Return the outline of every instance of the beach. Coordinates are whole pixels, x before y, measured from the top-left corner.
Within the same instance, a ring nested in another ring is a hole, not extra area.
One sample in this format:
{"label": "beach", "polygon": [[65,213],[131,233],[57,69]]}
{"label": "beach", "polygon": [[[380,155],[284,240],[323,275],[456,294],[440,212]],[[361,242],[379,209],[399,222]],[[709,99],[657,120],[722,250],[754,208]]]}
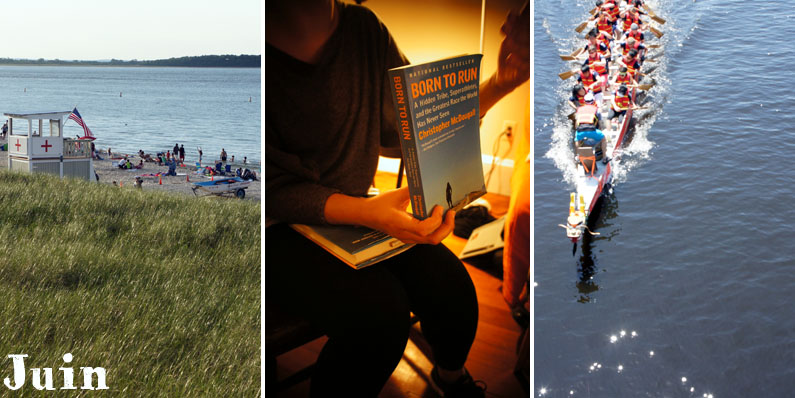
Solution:
{"label": "beach", "polygon": [[[115,181],[122,189],[133,189],[136,176],[143,176],[142,190],[152,190],[172,192],[191,196],[195,196],[192,189],[192,182],[210,181],[211,177],[197,174],[195,165],[176,168],[177,176],[144,176],[150,174],[165,173],[169,170],[166,165],[160,166],[152,162],[143,162],[143,169],[134,169],[128,170],[120,169],[113,164],[119,160],[108,159],[106,148],[99,149],[103,160],[94,160],[93,164],[100,183],[112,185]],[[260,181],[252,181],[246,192],[244,200],[261,201]],[[0,170],[8,169],[7,157],[9,151],[0,151]],[[137,155],[127,154],[132,164],[138,164],[141,159]],[[125,155],[113,153],[113,157]],[[233,171],[238,167],[243,167],[234,164]],[[6,140],[0,140],[0,145],[4,144]],[[225,196],[232,198],[231,194]],[[259,170],[256,170],[259,178]],[[196,191],[201,195],[201,191]]]}

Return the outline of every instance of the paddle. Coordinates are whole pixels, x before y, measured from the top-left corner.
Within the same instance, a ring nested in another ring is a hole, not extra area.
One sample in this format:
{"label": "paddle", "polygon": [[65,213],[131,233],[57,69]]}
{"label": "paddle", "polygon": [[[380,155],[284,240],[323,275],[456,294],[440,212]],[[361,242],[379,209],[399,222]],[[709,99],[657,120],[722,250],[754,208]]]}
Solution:
{"label": "paddle", "polygon": [[644,3],[643,7],[650,17],[657,22],[661,24],[665,24],[666,20],[656,15],[653,10],[652,10],[647,6]]}
{"label": "paddle", "polygon": [[[640,90],[648,90],[652,88],[655,84],[653,83],[651,84],[643,84],[631,85],[627,85],[628,88],[634,87],[638,88]],[[611,87],[613,87],[617,86],[617,84],[615,84]]]}
{"label": "paddle", "polygon": [[657,44],[650,44],[645,46],[650,49],[655,49],[661,47],[661,45]]}
{"label": "paddle", "polygon": [[574,70],[565,72],[559,74],[560,79],[562,80],[566,80],[570,78],[576,74],[580,70]]}
{"label": "paddle", "polygon": [[665,24],[666,22],[666,20],[651,13],[649,13],[650,18],[655,21],[661,24]]}
{"label": "paddle", "polygon": [[574,30],[578,33],[581,33],[587,26],[589,22],[590,21],[586,21],[582,23]]}
{"label": "paddle", "polygon": [[663,35],[663,33],[651,26],[648,26],[648,28],[657,38],[661,38]]}

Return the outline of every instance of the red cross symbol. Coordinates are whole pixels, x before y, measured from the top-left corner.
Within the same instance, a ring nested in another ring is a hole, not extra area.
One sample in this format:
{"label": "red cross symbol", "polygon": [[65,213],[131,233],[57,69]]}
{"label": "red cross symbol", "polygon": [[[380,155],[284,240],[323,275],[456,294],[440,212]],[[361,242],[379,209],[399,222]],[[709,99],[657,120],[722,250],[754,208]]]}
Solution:
{"label": "red cross symbol", "polygon": [[50,144],[48,144],[48,140],[45,140],[45,145],[40,146],[44,148],[45,148],[45,152],[48,152],[48,148],[53,146]]}
{"label": "red cross symbol", "polygon": [[17,139],[17,143],[15,145],[17,148],[17,152],[19,152],[21,145],[19,142],[19,139]]}

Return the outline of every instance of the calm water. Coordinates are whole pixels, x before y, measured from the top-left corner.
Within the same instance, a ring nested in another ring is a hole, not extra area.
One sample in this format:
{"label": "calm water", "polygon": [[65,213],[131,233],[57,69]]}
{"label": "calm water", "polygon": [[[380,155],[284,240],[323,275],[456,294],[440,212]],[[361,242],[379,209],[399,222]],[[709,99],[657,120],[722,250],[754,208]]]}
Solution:
{"label": "calm water", "polygon": [[[203,147],[204,159],[217,159],[222,148],[242,161],[243,155],[256,162],[260,161],[261,113],[261,96],[260,69],[107,67],[0,66],[0,113],[24,113],[48,111],[70,111],[75,105],[96,137],[97,146],[130,153],[143,149],[147,152],[170,150],[176,142],[185,145],[187,159],[197,159],[197,146]],[[82,129],[72,120],[65,124],[65,136],[83,135]]]}
{"label": "calm water", "polygon": [[795,394],[795,309],[792,292],[795,287],[795,251],[791,222],[795,216],[792,129],[795,125],[795,86],[787,71],[795,59],[793,2],[708,0],[690,1],[661,0],[650,4],[667,22],[662,40],[650,40],[664,45],[664,54],[651,76],[658,82],[647,102],[653,109],[637,114],[639,121],[622,166],[614,195],[605,201],[596,230],[602,233],[573,252],[560,224],[567,214],[571,156],[563,136],[569,132],[563,121],[568,110],[561,105],[573,82],[562,83],[556,75],[567,67],[556,55],[571,52],[576,39],[573,29],[582,21],[593,2],[561,1],[535,1],[534,31],[535,81],[535,231],[535,396],[544,386],[548,397],[697,397],[789,397]]}

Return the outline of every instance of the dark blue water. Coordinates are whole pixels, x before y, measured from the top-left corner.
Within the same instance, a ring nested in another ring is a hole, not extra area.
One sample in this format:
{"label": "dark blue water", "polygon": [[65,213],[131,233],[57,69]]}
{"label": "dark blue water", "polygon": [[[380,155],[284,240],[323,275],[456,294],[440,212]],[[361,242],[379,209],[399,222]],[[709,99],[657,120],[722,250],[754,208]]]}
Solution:
{"label": "dark blue water", "polygon": [[568,67],[556,55],[571,52],[576,41],[573,30],[583,19],[592,3],[564,0],[534,3],[535,244],[535,395],[558,397],[694,397],[787,397],[795,395],[795,314],[792,291],[795,286],[795,248],[790,224],[795,214],[792,165],[795,94],[788,70],[795,58],[795,13],[788,2],[758,1],[659,1],[650,4],[666,21],[663,39],[649,42],[663,44],[664,52],[651,76],[657,83],[647,99],[650,110],[637,113],[638,124],[621,168],[614,194],[605,200],[595,229],[602,234],[578,246],[575,254],[561,227],[568,210],[570,152],[563,137],[568,131],[563,119],[569,110],[560,106],[572,82],[561,83],[556,75]]}
{"label": "dark blue water", "polygon": [[[69,111],[76,106],[97,139],[96,143],[99,148],[111,147],[115,151],[134,153],[143,148],[147,152],[170,150],[176,142],[185,145],[187,159],[197,158],[197,147],[201,146],[207,160],[217,158],[222,148],[242,161],[243,155],[255,162],[260,161],[261,111],[261,69],[112,67],[1,66],[0,66],[0,113],[25,113],[49,111]],[[83,135],[82,129],[72,120],[65,124],[65,136]]]}

